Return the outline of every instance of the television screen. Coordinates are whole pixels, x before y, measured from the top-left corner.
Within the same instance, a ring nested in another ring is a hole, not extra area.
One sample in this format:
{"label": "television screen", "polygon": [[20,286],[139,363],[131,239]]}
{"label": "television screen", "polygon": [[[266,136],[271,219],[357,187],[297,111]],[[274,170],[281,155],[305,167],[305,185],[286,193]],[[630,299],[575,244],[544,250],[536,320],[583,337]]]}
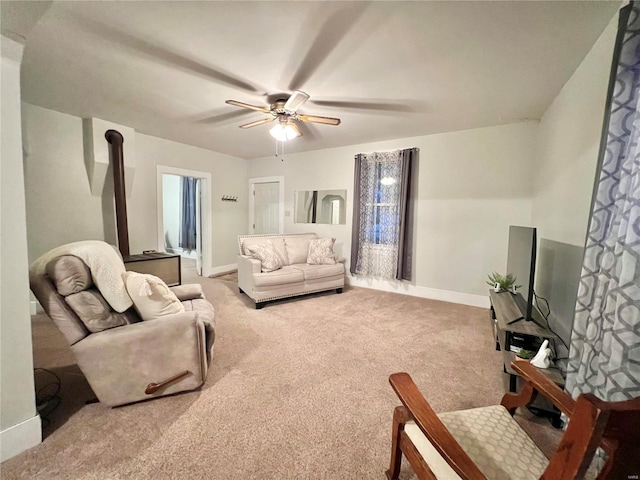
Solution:
{"label": "television screen", "polygon": [[532,227],[510,226],[509,231],[509,235],[507,265],[507,274],[512,274],[516,277],[517,292],[515,298],[516,302],[525,320],[533,320],[532,314],[533,308],[535,266],[536,256],[536,229]]}

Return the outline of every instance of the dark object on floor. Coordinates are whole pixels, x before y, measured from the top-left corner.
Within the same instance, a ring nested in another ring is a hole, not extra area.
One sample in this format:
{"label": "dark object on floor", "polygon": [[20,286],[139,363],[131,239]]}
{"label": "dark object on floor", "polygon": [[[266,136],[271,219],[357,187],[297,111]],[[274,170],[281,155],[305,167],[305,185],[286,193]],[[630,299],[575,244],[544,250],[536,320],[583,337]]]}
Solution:
{"label": "dark object on floor", "polygon": [[34,368],[34,380],[36,391],[36,407],[44,428],[50,421],[49,417],[60,404],[61,400],[59,395],[61,382],[59,376],[50,370],[42,368]]}

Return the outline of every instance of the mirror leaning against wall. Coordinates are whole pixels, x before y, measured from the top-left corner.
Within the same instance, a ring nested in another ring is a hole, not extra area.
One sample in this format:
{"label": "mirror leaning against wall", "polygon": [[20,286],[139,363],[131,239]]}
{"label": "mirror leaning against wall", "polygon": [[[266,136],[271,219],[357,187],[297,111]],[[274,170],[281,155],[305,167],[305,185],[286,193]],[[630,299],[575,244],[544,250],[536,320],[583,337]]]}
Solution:
{"label": "mirror leaning against wall", "polygon": [[346,224],[346,190],[314,190],[312,191],[296,191],[294,199],[294,223],[336,224]]}

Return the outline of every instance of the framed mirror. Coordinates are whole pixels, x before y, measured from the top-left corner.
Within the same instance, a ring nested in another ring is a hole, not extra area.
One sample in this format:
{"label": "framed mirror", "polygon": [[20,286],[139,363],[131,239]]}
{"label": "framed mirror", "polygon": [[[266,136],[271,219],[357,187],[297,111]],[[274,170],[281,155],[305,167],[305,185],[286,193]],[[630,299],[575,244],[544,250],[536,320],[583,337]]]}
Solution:
{"label": "framed mirror", "polygon": [[314,190],[312,191],[296,191],[294,201],[294,223],[336,224],[346,224],[346,190]]}

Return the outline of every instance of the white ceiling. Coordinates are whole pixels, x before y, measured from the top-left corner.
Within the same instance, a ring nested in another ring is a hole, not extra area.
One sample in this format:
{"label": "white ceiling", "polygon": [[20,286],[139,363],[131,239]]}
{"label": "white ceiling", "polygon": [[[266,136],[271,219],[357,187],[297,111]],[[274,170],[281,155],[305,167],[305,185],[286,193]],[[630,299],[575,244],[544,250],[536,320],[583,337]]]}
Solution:
{"label": "white ceiling", "polygon": [[620,2],[557,1],[459,2],[240,2],[117,2],[95,2],[53,2],[27,37],[23,59],[22,94],[26,102],[82,117],[95,117],[132,127],[137,131],[245,158],[273,155],[275,143],[268,133],[269,124],[245,130],[237,126],[261,118],[265,115],[224,104],[227,98],[265,107],[281,94],[300,88],[312,97],[298,112],[342,118],[341,126],[302,125],[304,136],[286,144],[289,153],[487,126],[540,118],[618,9]]}

